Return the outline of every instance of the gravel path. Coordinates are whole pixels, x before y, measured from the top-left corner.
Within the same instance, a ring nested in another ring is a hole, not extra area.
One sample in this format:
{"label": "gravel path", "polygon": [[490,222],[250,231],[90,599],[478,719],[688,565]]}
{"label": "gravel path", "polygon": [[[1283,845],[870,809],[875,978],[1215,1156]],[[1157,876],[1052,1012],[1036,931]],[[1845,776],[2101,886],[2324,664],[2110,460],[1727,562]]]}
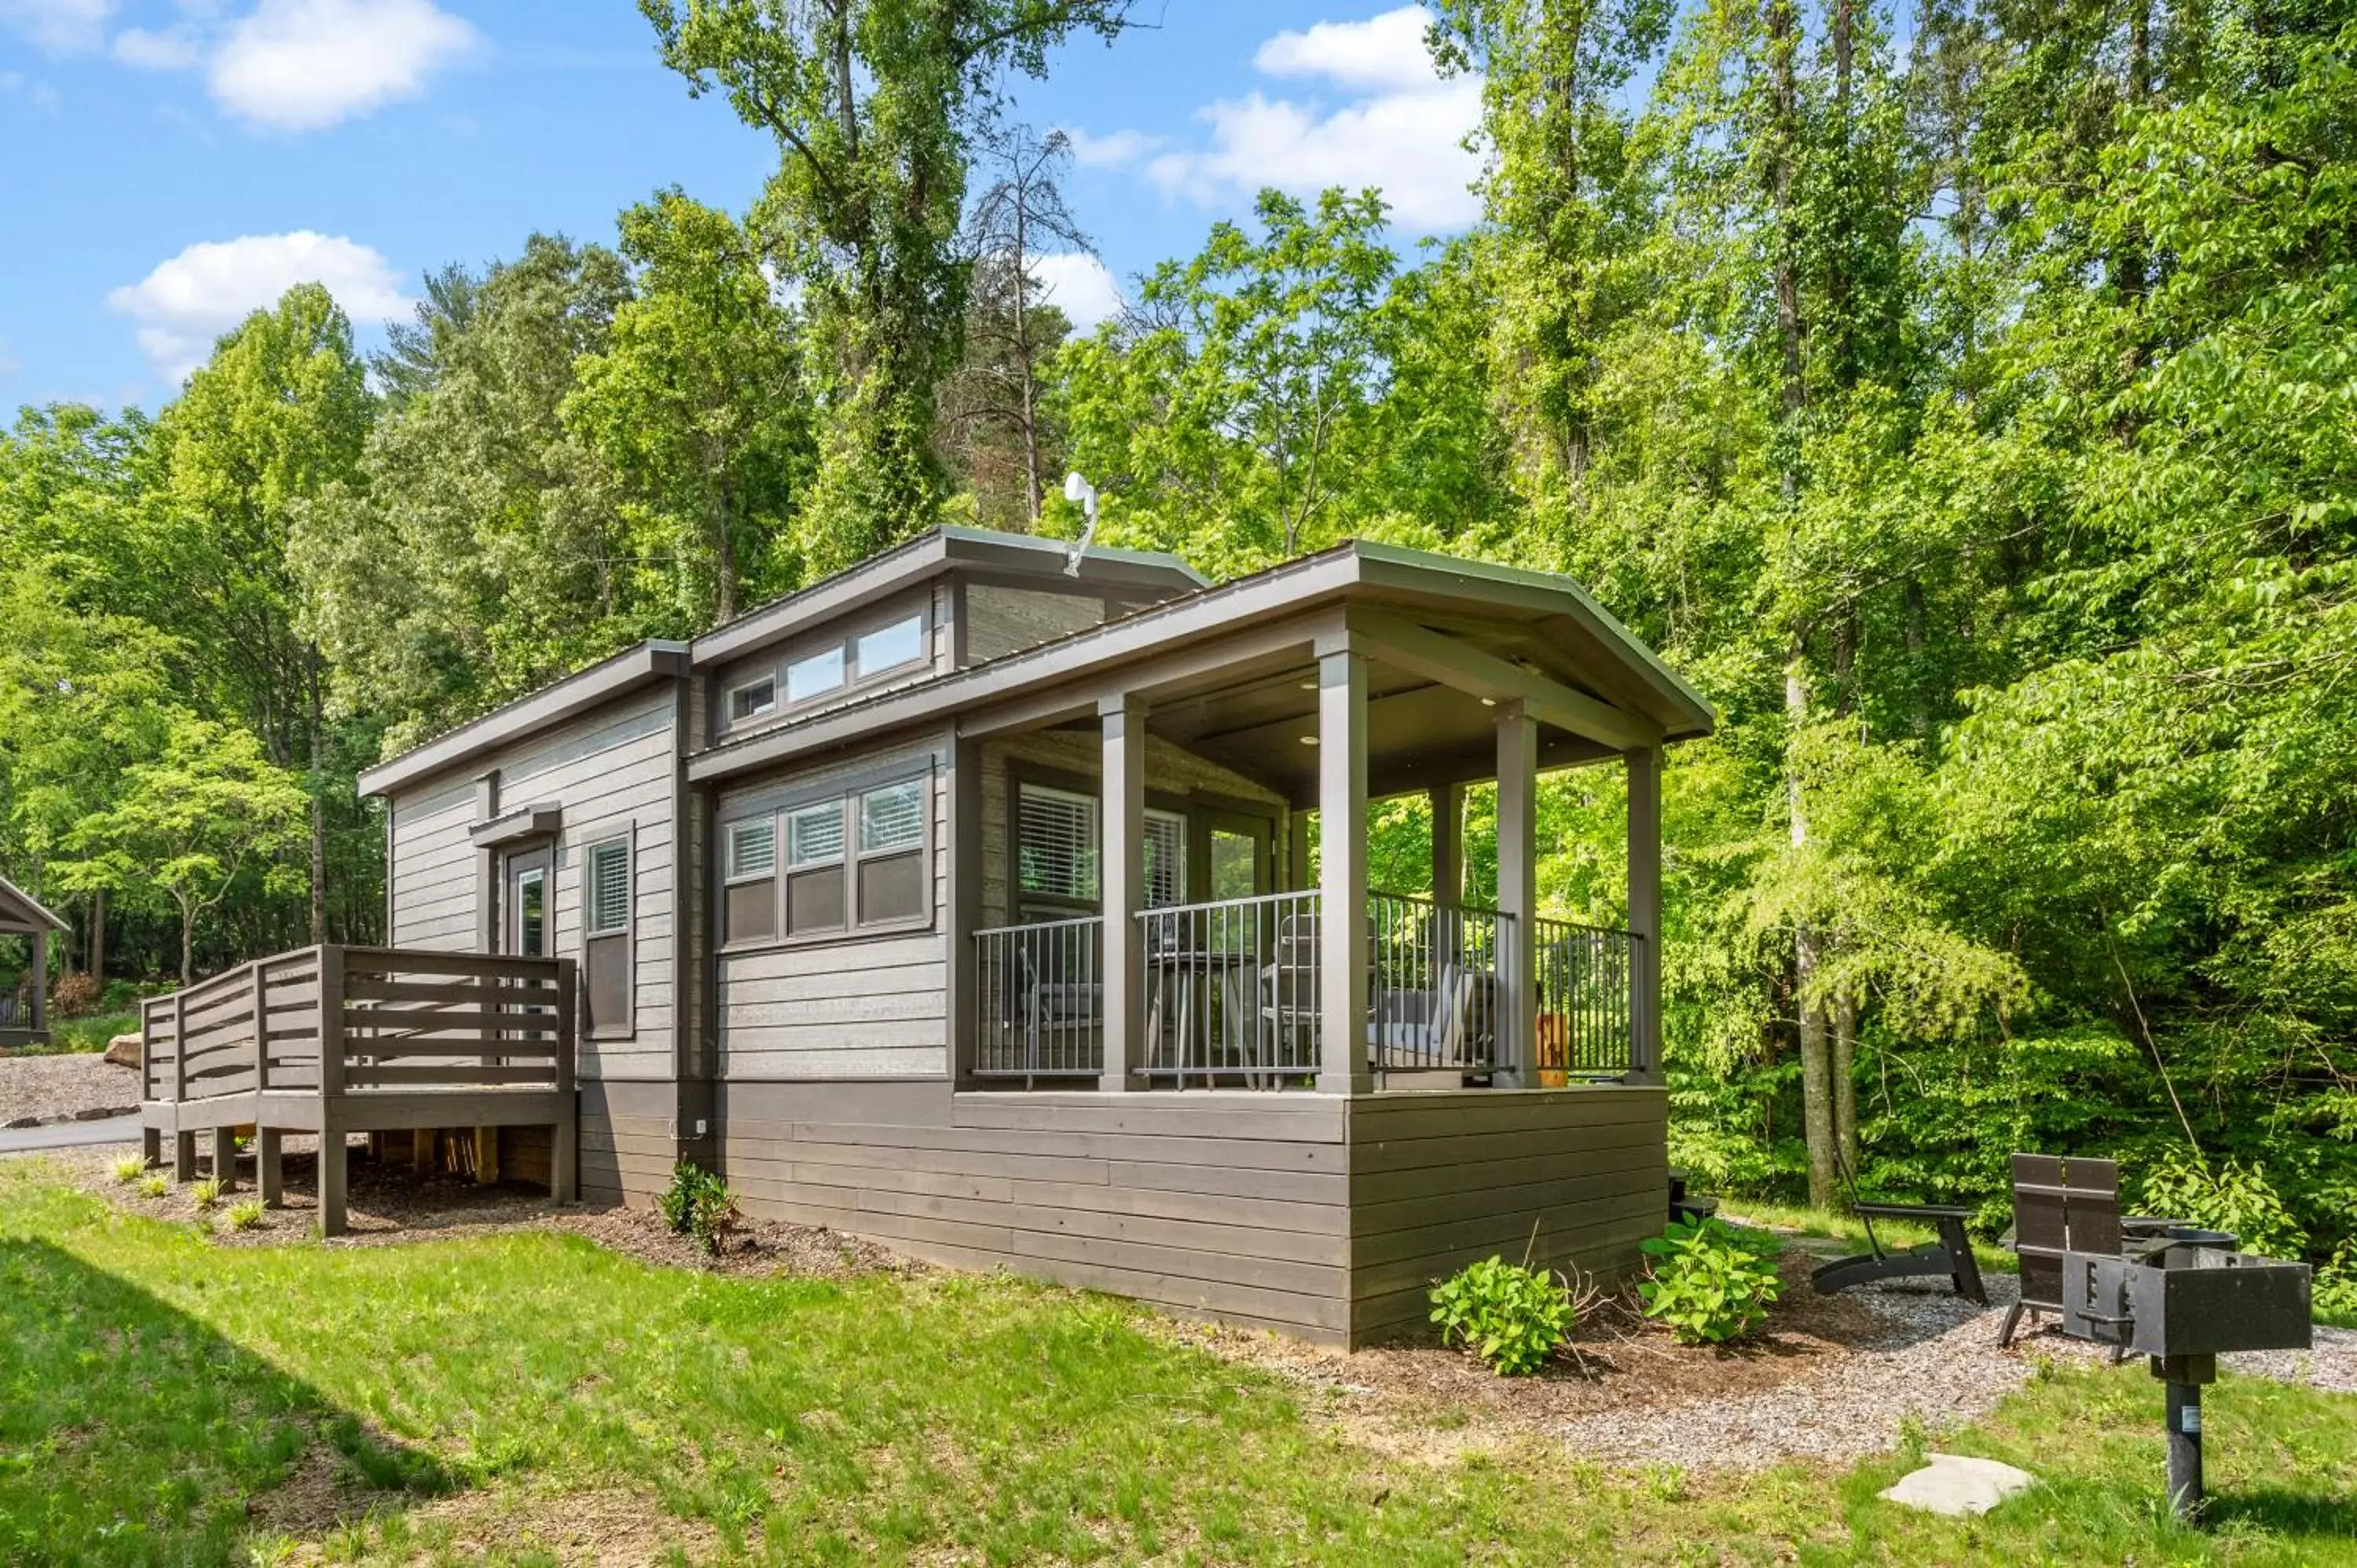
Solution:
{"label": "gravel path", "polygon": [[[1702,1468],[1754,1468],[1789,1460],[1849,1461],[1892,1448],[1910,1417],[1935,1432],[1982,1416],[2031,1375],[2039,1359],[2101,1359],[2109,1351],[2050,1331],[2027,1334],[2007,1351],[1995,1344],[2004,1310],[2018,1295],[2016,1278],[1991,1273],[1986,1277],[1993,1305],[1980,1308],[1935,1286],[1883,1285],[1846,1293],[1876,1319],[1880,1331],[1852,1343],[1849,1355],[1823,1359],[1805,1379],[1758,1392],[1668,1406],[1631,1406],[1587,1414],[1558,1430],[1571,1447],[1600,1457]],[[2357,1332],[2319,1326],[2313,1351],[2240,1354],[2221,1359],[2233,1372],[2357,1393]]]}
{"label": "gravel path", "polygon": [[106,1062],[99,1053],[76,1054],[0,1058],[0,1126],[27,1116],[48,1120],[71,1116],[83,1112],[136,1106],[141,1092],[136,1070]]}

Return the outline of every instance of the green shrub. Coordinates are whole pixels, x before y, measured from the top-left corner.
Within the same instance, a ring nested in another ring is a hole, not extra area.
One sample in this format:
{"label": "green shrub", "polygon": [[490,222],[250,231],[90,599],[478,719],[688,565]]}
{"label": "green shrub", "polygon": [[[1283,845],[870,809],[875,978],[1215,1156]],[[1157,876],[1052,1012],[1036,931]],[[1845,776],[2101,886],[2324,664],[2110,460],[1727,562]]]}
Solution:
{"label": "green shrub", "polygon": [[134,1155],[120,1158],[112,1168],[114,1178],[119,1182],[127,1185],[140,1181],[146,1174],[145,1161],[143,1155]]}
{"label": "green shrub", "polygon": [[140,1190],[143,1195],[151,1198],[166,1197],[170,1189],[170,1179],[159,1172],[148,1176],[140,1184]]}
{"label": "green shrub", "polygon": [[2315,1272],[2312,1283],[2312,1312],[2319,1316],[2330,1316],[2345,1323],[2357,1319],[2357,1240],[2343,1240],[2329,1262]]}
{"label": "green shrub", "polygon": [[2208,1165],[2190,1151],[2177,1151],[2147,1173],[2139,1184],[2139,1204],[2144,1213],[2188,1220],[2200,1227],[2233,1233],[2243,1250],[2283,1259],[2298,1260],[2307,1247],[2309,1238],[2268,1180],[2264,1165],[2224,1160]]}
{"label": "green shrub", "polygon": [[1577,1317],[1577,1305],[1566,1281],[1551,1272],[1509,1263],[1494,1256],[1469,1266],[1432,1287],[1430,1320],[1441,1326],[1443,1342],[1467,1345],[1501,1376],[1523,1376],[1538,1371],[1567,1337]]}
{"label": "green shrub", "polygon": [[233,1230],[244,1230],[253,1229],[261,1223],[265,1212],[265,1206],[258,1199],[248,1199],[232,1205],[226,1212],[227,1222]]}
{"label": "green shrub", "polygon": [[1745,1233],[1719,1219],[1708,1219],[1696,1225],[1671,1223],[1662,1236],[1641,1242],[1649,1276],[1639,1287],[1645,1315],[1664,1324],[1679,1342],[1686,1344],[1722,1343],[1743,1337],[1763,1321],[1781,1289],[1772,1255]]}
{"label": "green shrub", "polygon": [[196,1208],[200,1210],[210,1210],[218,1203],[222,1190],[222,1184],[218,1178],[208,1177],[195,1181],[190,1187],[190,1194]]}
{"label": "green shrub", "polygon": [[708,1255],[716,1255],[727,1235],[736,1230],[742,1218],[735,1196],[719,1176],[683,1160],[675,1166],[672,1183],[658,1199],[658,1209],[672,1231],[693,1237]]}

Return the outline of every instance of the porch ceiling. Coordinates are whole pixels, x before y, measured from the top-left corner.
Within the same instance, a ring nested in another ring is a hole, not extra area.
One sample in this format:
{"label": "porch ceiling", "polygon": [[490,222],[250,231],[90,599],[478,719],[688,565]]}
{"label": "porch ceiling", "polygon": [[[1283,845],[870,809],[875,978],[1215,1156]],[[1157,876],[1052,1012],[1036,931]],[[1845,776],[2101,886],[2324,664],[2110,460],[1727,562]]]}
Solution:
{"label": "porch ceiling", "polygon": [[[1318,783],[1318,697],[1315,661],[1297,660],[1253,673],[1223,672],[1222,677],[1154,693],[1147,717],[1148,731],[1270,787],[1301,806],[1315,804]],[[1370,793],[1379,796],[1495,777],[1495,709],[1479,699],[1383,661],[1378,650],[1369,660],[1368,746]],[[1558,768],[1593,762],[1617,754],[1604,746],[1544,724],[1540,725],[1541,767]]]}

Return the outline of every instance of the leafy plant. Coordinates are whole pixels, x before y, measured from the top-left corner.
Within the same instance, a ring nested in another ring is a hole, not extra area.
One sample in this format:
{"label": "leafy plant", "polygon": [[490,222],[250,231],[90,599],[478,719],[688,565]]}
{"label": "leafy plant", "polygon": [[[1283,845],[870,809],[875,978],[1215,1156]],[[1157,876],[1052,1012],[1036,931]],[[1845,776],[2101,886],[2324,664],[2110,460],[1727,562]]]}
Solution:
{"label": "leafy plant", "polygon": [[1741,1337],[1758,1326],[1780,1294],[1781,1283],[1770,1255],[1744,1231],[1714,1218],[1693,1225],[1672,1222],[1662,1235],[1641,1243],[1649,1276],[1639,1287],[1645,1315],[1664,1324],[1681,1344],[1717,1344]]}
{"label": "leafy plant", "polygon": [[140,1183],[140,1190],[143,1196],[152,1198],[162,1197],[168,1193],[170,1187],[169,1178],[159,1172],[149,1176]]}
{"label": "leafy plant", "polygon": [[1441,1326],[1443,1342],[1466,1345],[1501,1376],[1525,1376],[1538,1371],[1567,1338],[1577,1315],[1577,1303],[1566,1281],[1553,1272],[1507,1262],[1494,1256],[1466,1267],[1431,1288],[1431,1321]]}
{"label": "leafy plant", "polygon": [[256,1228],[261,1222],[266,1211],[264,1203],[258,1199],[247,1199],[232,1205],[226,1212],[227,1222],[232,1230],[245,1230]]}
{"label": "leafy plant", "polygon": [[49,1004],[61,1016],[78,1016],[91,1011],[99,1002],[102,989],[96,978],[87,972],[76,972],[62,975],[49,989]]}
{"label": "leafy plant", "polygon": [[2312,1283],[2311,1311],[2318,1316],[2329,1316],[2344,1322],[2357,1318],[2357,1239],[2341,1242],[2329,1262],[2316,1271]]}
{"label": "leafy plant", "polygon": [[218,1204],[222,1189],[222,1184],[218,1178],[207,1177],[196,1181],[191,1185],[190,1193],[196,1208],[200,1210],[210,1210]]}
{"label": "leafy plant", "polygon": [[692,1236],[708,1255],[717,1255],[726,1236],[737,1229],[742,1219],[735,1196],[719,1176],[683,1160],[675,1165],[672,1183],[658,1198],[658,1210],[673,1232]]}
{"label": "leafy plant", "polygon": [[2139,1186],[2140,1204],[2147,1213],[2187,1219],[2201,1227],[2234,1234],[2242,1249],[2276,1258],[2298,1259],[2309,1239],[2268,1179],[2265,1165],[2255,1161],[2247,1165],[2230,1159],[2209,1165],[2187,1150],[2175,1152],[2146,1173]]}
{"label": "leafy plant", "polygon": [[143,1155],[134,1155],[125,1156],[115,1162],[112,1168],[113,1176],[119,1183],[129,1184],[139,1182],[146,1174],[145,1161]]}

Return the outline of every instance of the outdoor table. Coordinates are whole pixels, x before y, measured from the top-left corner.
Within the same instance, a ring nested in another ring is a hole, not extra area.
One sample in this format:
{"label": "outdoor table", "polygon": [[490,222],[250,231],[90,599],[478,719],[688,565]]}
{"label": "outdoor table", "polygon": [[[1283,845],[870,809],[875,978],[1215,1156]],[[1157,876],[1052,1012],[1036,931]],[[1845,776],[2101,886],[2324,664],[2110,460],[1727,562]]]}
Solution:
{"label": "outdoor table", "polygon": [[[1154,1015],[1147,1037],[1158,1045],[1163,1004],[1175,989],[1180,1076],[1183,1080],[1187,1068],[1183,1054],[1193,1036],[1198,992],[1204,992],[1204,1010],[1209,1011],[1208,987],[1216,979],[1221,985],[1223,1018],[1232,1031],[1234,1020],[1251,1009],[1242,997],[1237,982],[1242,972],[1256,967],[1257,960],[1252,953],[1209,948],[1175,948],[1148,951],[1146,965],[1153,976]],[[1202,1069],[1207,1077],[1216,1068],[1211,1059],[1213,1042],[1206,1036]]]}

